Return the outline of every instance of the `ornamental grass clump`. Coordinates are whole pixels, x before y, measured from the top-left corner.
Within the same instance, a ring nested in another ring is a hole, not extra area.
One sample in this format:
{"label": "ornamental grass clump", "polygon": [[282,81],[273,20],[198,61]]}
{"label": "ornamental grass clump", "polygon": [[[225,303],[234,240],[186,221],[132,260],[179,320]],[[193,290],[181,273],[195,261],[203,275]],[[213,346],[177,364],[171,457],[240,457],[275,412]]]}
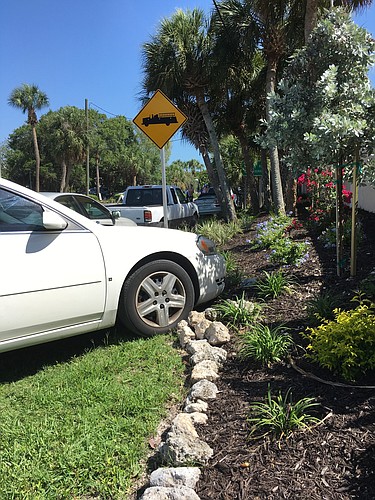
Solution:
{"label": "ornamental grass clump", "polygon": [[339,296],[330,292],[326,291],[312,298],[307,301],[307,315],[310,322],[315,325],[319,324],[323,320],[333,320],[335,316],[334,314],[334,310],[341,306],[342,300]]}
{"label": "ornamental grass clump", "polygon": [[237,221],[233,221],[226,223],[222,221],[215,218],[212,218],[196,226],[195,231],[196,233],[204,235],[212,240],[220,247],[222,246],[230,240],[237,234],[239,234],[243,232],[241,225],[241,223]]}
{"label": "ornamental grass clump", "polygon": [[220,319],[234,327],[240,327],[247,326],[254,323],[260,316],[263,307],[258,303],[246,300],[244,292],[240,298],[236,297],[236,300],[228,299],[224,300],[218,303],[215,307],[219,314]]}
{"label": "ornamental grass clump", "polygon": [[291,389],[288,389],[284,397],[282,396],[281,392],[274,398],[272,397],[270,387],[268,387],[268,391],[264,402],[255,402],[250,405],[250,412],[247,421],[251,428],[250,433],[250,437],[263,437],[267,435],[280,439],[284,437],[288,437],[293,431],[300,429],[307,428],[313,424],[319,423],[319,419],[309,414],[308,411],[320,405],[312,398],[306,397],[293,403]]}
{"label": "ornamental grass clump", "polygon": [[356,380],[358,376],[363,375],[369,370],[375,369],[375,304],[358,296],[352,299],[360,303],[355,309],[345,311],[334,309],[334,320],[323,320],[322,324],[314,328],[307,328],[302,335],[310,342],[307,347],[308,357],[326,368],[350,381]]}
{"label": "ornamental grass clump", "polygon": [[221,254],[224,258],[226,266],[226,288],[230,288],[238,286],[244,278],[244,276],[235,259],[232,252],[228,251],[222,251]]}
{"label": "ornamental grass clump", "polygon": [[251,227],[253,223],[256,218],[254,215],[250,215],[250,214],[246,212],[243,212],[239,214],[239,221],[242,229],[245,230],[249,230]]}
{"label": "ornamental grass clump", "polygon": [[294,282],[293,277],[287,276],[283,270],[280,269],[269,273],[266,271],[263,272],[263,277],[258,280],[255,284],[254,287],[258,296],[263,299],[273,299],[284,293],[292,293],[292,286]]}
{"label": "ornamental grass clump", "polygon": [[245,360],[251,359],[260,363],[261,365],[270,367],[272,363],[280,362],[288,353],[293,343],[291,335],[287,333],[287,329],[281,325],[273,328],[263,324],[257,323],[248,330],[242,333],[239,338],[239,358]]}

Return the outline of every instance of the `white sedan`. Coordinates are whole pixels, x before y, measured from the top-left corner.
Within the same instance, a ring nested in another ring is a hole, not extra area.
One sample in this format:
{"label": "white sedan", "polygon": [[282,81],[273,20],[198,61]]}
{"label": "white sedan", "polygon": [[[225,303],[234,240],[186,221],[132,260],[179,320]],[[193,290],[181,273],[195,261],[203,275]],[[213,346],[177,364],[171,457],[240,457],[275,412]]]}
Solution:
{"label": "white sedan", "polygon": [[24,187],[0,178],[0,351],[10,350],[113,326],[118,318],[127,328],[140,335],[149,336],[174,328],[196,305],[212,300],[224,290],[225,265],[222,257],[216,252],[215,245],[205,237],[177,230],[145,227],[110,227],[100,225],[60,204]]}
{"label": "white sedan", "polygon": [[103,205],[90,197],[82,194],[76,193],[44,192],[42,194],[79,213],[99,224],[110,226],[114,226],[115,224],[123,226],[136,226],[137,224],[133,221],[127,218],[123,217],[119,220],[120,212],[114,211],[112,212]]}

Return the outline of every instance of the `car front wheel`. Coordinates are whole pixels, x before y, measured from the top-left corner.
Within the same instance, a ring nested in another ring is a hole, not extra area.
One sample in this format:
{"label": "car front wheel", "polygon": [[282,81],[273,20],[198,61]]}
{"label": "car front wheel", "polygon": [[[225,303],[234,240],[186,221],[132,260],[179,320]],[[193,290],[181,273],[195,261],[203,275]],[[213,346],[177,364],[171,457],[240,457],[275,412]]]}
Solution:
{"label": "car front wheel", "polygon": [[185,319],[194,306],[195,298],[193,285],[188,273],[179,265],[169,260],[161,260],[146,264],[133,273],[125,282],[120,300],[119,311],[119,316],[124,325],[137,334],[143,336],[152,336],[159,333],[163,333],[175,327],[181,319]]}

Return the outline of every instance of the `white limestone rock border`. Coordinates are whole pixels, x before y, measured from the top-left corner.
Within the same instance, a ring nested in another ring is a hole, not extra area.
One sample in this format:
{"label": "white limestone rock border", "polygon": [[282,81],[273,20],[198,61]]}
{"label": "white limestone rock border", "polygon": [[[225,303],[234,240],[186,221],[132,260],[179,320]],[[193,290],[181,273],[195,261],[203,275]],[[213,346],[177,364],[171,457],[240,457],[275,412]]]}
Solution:
{"label": "white limestone rock border", "polygon": [[158,450],[161,463],[165,465],[151,473],[148,486],[142,495],[141,500],[200,500],[194,489],[200,475],[199,467],[184,466],[193,463],[204,465],[213,456],[213,451],[199,436],[193,424],[206,425],[207,419],[208,402],[216,398],[219,391],[214,382],[220,377],[219,372],[227,358],[227,351],[221,347],[230,341],[230,336],[228,328],[217,320],[217,313],[214,308],[209,308],[204,312],[191,311],[187,321],[181,321],[177,327],[177,334],[181,347],[187,352],[192,369],[190,381],[191,387],[183,407],[183,411],[176,416],[165,436],[165,440],[160,443]]}

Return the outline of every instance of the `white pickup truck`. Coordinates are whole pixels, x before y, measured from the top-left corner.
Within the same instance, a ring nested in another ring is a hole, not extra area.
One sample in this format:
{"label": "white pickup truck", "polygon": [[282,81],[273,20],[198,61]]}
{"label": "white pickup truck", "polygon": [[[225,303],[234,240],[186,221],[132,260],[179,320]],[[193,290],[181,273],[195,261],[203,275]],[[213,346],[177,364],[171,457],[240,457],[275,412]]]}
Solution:
{"label": "white pickup truck", "polygon": [[[141,186],[129,186],[120,198],[120,203],[112,204],[105,204],[110,211],[120,212],[121,217],[125,217],[134,221],[137,225],[144,226],[154,226],[163,227],[164,223],[162,193],[162,185],[145,185]],[[198,207],[192,202],[188,202],[184,194],[181,189],[175,186],[166,186],[167,202],[168,227],[175,228],[183,224],[194,226],[198,220],[199,212]]]}

